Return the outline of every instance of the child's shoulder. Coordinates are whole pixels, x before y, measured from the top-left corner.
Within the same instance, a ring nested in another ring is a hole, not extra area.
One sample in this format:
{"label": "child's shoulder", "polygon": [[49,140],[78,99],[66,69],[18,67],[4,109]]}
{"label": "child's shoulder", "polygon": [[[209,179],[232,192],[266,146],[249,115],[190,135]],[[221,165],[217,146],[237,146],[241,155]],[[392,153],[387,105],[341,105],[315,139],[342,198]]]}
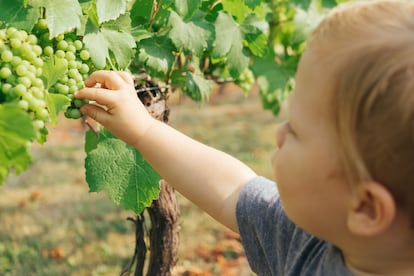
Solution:
{"label": "child's shoulder", "polygon": [[259,275],[352,275],[345,266],[343,260],[340,250],[330,244],[315,237],[305,232],[295,225],[286,215],[283,209],[275,182],[260,176],[254,178],[247,183],[240,194],[237,206],[237,220],[242,243],[251,268]]}

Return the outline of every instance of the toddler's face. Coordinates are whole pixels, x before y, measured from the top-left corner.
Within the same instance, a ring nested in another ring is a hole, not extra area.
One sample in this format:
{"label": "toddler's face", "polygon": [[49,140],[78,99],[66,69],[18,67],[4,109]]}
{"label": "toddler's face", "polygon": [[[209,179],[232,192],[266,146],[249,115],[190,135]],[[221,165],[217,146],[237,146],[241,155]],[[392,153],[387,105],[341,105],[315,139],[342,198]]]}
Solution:
{"label": "toddler's face", "polygon": [[316,54],[308,49],[303,56],[298,69],[296,80],[296,87],[290,99],[289,105],[288,120],[277,132],[277,142],[279,149],[273,158],[273,166],[275,177],[285,211],[290,219],[305,230],[321,238],[328,240],[335,235],[333,229],[345,229],[345,212],[349,199],[350,192],[342,173],[337,149],[338,145],[338,139],[335,134],[329,102],[329,69],[322,65]]}

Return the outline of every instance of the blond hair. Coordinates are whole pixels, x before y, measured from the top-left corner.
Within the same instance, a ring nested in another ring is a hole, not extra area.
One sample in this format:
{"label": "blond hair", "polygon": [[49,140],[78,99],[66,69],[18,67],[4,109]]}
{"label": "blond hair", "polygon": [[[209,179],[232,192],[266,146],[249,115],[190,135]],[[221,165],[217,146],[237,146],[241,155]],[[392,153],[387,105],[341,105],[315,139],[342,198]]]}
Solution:
{"label": "blond hair", "polygon": [[307,48],[317,51],[320,57],[326,56],[325,62],[331,63],[334,79],[332,88],[332,107],[334,120],[341,147],[341,155],[345,172],[350,183],[361,183],[368,180],[372,180],[382,184],[392,193],[398,206],[408,213],[414,223],[414,1],[365,1],[364,2],[340,7],[327,16],[310,37]]}

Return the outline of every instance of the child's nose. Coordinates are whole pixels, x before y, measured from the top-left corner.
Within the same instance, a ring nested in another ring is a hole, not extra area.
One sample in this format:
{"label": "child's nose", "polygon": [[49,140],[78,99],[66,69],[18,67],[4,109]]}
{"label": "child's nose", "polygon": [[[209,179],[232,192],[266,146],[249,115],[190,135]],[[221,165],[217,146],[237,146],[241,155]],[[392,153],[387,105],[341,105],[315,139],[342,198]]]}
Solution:
{"label": "child's nose", "polygon": [[276,134],[276,139],[277,147],[280,149],[283,145],[285,140],[286,134],[286,123],[284,123],[278,127]]}

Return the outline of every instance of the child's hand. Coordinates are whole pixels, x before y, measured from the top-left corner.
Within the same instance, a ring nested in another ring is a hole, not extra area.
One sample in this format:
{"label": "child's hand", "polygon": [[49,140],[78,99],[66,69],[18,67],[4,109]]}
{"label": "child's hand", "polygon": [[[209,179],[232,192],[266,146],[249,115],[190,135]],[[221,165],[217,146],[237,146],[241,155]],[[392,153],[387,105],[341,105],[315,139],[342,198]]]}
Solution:
{"label": "child's hand", "polygon": [[91,104],[86,104],[81,108],[81,112],[100,123],[114,135],[123,140],[127,143],[133,145],[137,142],[137,139],[141,137],[149,127],[155,119],[151,117],[137,96],[132,77],[129,73],[125,72],[105,71],[95,71],[85,82],[86,88],[82,89],[75,94],[75,97],[81,99],[87,99],[95,102],[103,107]]}

